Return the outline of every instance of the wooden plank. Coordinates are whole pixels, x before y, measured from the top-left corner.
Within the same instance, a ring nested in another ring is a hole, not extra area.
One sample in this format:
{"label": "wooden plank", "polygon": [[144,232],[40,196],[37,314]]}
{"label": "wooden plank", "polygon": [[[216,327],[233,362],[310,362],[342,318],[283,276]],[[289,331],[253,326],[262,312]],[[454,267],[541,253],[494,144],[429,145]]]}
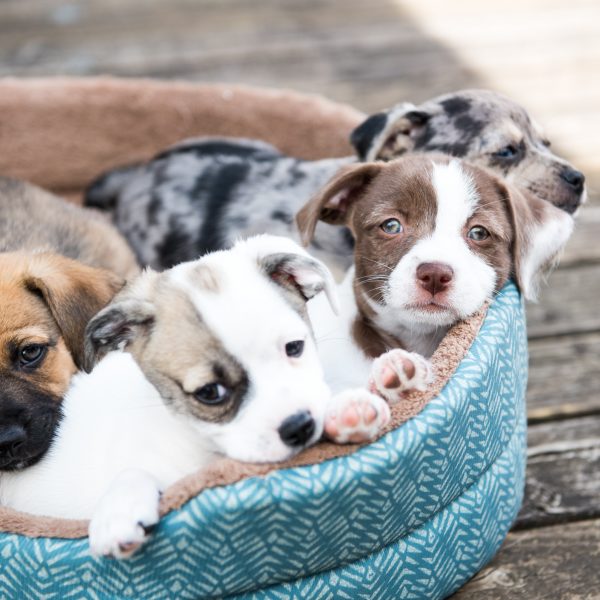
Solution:
{"label": "wooden plank", "polygon": [[583,206],[577,219],[574,234],[568,243],[560,264],[562,268],[575,265],[587,263],[600,263],[600,206],[588,204]]}
{"label": "wooden plank", "polygon": [[544,286],[541,291],[541,301],[537,304],[529,304],[527,308],[528,328],[528,333],[531,339],[543,337],[600,330],[600,312],[599,308],[600,288],[600,265],[594,264],[556,270],[550,277],[548,285]]}
{"label": "wooden plank", "polygon": [[516,528],[528,528],[590,518],[600,518],[600,415],[590,417],[559,421],[529,427],[528,444],[529,443],[525,499],[516,523]]}
{"label": "wooden plank", "polygon": [[530,425],[528,429],[528,447],[530,448],[532,456],[535,455],[540,447],[544,449],[556,443],[564,443],[577,442],[581,440],[600,439],[600,415],[594,415],[577,418],[565,419],[557,421],[552,421]]}
{"label": "wooden plank", "polygon": [[536,339],[529,341],[530,362],[529,381],[527,396],[528,415],[531,421],[538,421],[580,414],[600,413],[600,332],[595,333]]}
{"label": "wooden plank", "polygon": [[511,533],[496,558],[457,593],[452,596],[453,600],[570,600],[599,599],[600,592],[600,519]]}

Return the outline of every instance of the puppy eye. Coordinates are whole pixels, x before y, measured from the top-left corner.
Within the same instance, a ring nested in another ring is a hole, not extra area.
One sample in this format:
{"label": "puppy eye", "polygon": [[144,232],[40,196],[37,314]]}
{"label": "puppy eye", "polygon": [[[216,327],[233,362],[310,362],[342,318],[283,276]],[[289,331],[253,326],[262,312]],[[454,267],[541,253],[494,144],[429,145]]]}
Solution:
{"label": "puppy eye", "polygon": [[510,144],[497,151],[493,153],[495,157],[509,159],[515,157],[519,153],[519,149],[515,144]]}
{"label": "puppy eye", "polygon": [[20,349],[18,359],[21,367],[30,368],[38,366],[41,362],[45,355],[47,350],[47,346],[40,344],[29,344]]}
{"label": "puppy eye", "polygon": [[392,218],[388,219],[381,224],[380,227],[386,234],[390,235],[394,235],[402,233],[403,229],[401,222],[397,219]]}
{"label": "puppy eye", "polygon": [[482,241],[488,238],[490,234],[487,229],[481,226],[473,226],[468,232],[466,236],[474,241]]}
{"label": "puppy eye", "polygon": [[296,358],[301,356],[303,352],[304,348],[304,340],[295,340],[297,341],[288,342],[285,346],[285,351],[287,356]]}
{"label": "puppy eye", "polygon": [[222,385],[217,383],[211,383],[198,388],[193,394],[196,400],[208,405],[215,405],[224,402],[230,396],[230,391]]}
{"label": "puppy eye", "polygon": [[541,141],[542,145],[548,148],[552,147],[551,146],[551,144],[550,140],[544,139],[542,140]]}

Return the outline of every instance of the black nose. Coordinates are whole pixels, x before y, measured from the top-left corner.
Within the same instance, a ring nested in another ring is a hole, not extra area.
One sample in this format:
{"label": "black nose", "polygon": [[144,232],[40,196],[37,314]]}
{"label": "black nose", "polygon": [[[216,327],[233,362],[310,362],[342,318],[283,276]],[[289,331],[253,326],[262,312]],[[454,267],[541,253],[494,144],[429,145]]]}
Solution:
{"label": "black nose", "polygon": [[569,167],[567,167],[560,172],[560,178],[568,184],[575,192],[579,194],[583,191],[585,179],[583,173]]}
{"label": "black nose", "polygon": [[281,440],[288,446],[295,447],[303,445],[311,438],[315,431],[315,422],[309,411],[304,411],[295,414],[285,419],[278,429]]}
{"label": "black nose", "polygon": [[0,455],[4,455],[8,454],[11,455],[18,451],[25,441],[27,437],[26,431],[22,426],[13,424],[0,427]]}

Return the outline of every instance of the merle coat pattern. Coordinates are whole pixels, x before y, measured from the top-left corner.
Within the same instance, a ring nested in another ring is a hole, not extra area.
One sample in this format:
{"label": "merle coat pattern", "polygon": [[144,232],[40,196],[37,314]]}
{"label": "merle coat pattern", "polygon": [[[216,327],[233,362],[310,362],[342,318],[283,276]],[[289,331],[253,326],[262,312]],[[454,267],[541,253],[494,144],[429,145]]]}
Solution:
{"label": "merle coat pattern", "polygon": [[[115,223],[131,244],[142,264],[163,269],[213,250],[230,247],[236,239],[264,232],[300,239],[293,217],[310,197],[342,167],[357,161],[389,160],[407,153],[442,152],[469,160],[473,164],[489,168],[516,186],[524,188],[573,215],[585,198],[584,176],[550,150],[548,141],[539,127],[521,106],[494,92],[471,90],[441,96],[417,106],[403,103],[367,118],[352,134],[350,139],[358,155],[344,158],[306,161],[284,155],[271,145],[255,140],[229,138],[200,138],[187,140],[163,152],[147,163],[115,170],[102,176],[87,189],[85,204],[110,212]],[[339,273],[350,265],[353,242],[349,230],[319,223],[310,251]]]}

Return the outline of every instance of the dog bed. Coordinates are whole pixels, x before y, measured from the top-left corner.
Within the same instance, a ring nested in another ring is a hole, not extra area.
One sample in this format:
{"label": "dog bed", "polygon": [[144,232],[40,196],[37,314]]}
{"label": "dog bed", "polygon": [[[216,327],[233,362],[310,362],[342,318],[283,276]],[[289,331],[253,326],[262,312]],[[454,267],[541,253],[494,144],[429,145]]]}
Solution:
{"label": "dog bed", "polygon": [[[35,517],[0,508],[0,596],[12,598],[207,598],[229,596],[242,598],[442,598],[453,592],[490,560],[502,542],[519,509],[523,490],[525,455],[525,391],[527,375],[527,352],[523,305],[514,284],[508,283],[491,305],[449,331],[433,358],[437,378],[427,393],[414,393],[394,408],[391,426],[378,441],[362,447],[319,444],[284,465],[245,465],[226,459],[177,483],[164,494],[161,509],[164,516],[150,543],[129,561],[91,558],[88,552],[85,522]],[[348,107],[297,93],[230,86],[209,86],[102,78],[91,80],[56,79],[0,82],[0,174],[22,177],[76,199],[82,187],[103,169],[151,157],[159,149],[186,136],[209,134],[260,137],[295,155],[308,158],[349,155],[348,134],[364,115]]]}

